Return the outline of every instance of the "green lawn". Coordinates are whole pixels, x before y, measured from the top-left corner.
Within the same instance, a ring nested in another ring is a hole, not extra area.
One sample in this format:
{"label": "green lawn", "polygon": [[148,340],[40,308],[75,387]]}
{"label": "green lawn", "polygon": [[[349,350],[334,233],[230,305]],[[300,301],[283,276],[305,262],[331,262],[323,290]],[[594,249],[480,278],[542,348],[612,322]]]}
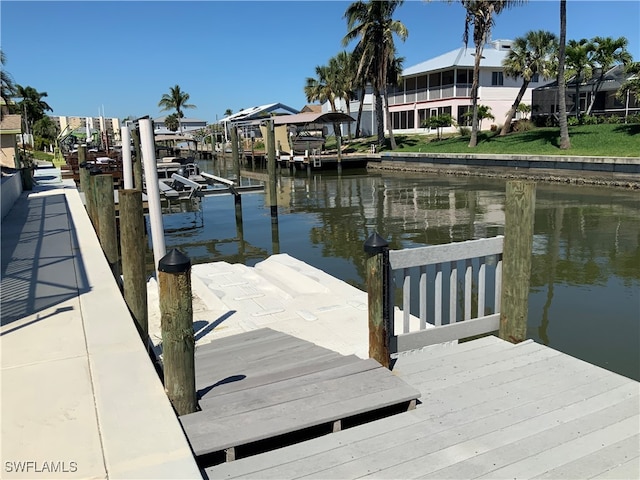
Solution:
{"label": "green lawn", "polygon": [[[551,127],[547,128],[538,128],[522,133],[512,133],[502,138],[493,132],[480,132],[477,148],[468,148],[468,137],[455,136],[438,141],[434,135],[396,135],[397,152],[451,153],[555,155],[601,156],[640,157],[640,124],[602,124],[569,127],[572,149],[563,151],[559,149],[559,129]],[[353,142],[349,145],[351,151],[368,151],[375,138],[371,137],[363,141]],[[391,150],[387,148],[382,151]]]}

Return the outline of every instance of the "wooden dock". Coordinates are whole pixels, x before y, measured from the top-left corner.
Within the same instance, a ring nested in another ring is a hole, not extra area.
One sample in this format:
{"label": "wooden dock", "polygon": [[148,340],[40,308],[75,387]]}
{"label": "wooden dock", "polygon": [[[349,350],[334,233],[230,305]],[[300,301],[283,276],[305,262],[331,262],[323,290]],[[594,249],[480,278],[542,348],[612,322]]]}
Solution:
{"label": "wooden dock", "polygon": [[277,450],[206,469],[207,478],[324,478],[463,478],[640,478],[640,390],[637,382],[605,370],[530,341],[515,345],[491,336],[457,345],[429,347],[425,350],[399,355],[392,372],[422,393],[417,409]]}
{"label": "wooden dock", "polygon": [[344,356],[314,344],[274,330],[266,328],[219,339],[196,349],[196,385],[201,411],[181,416],[180,420],[196,457],[201,465],[232,460],[238,457],[296,441],[300,435],[311,436],[340,431],[344,422],[357,422],[358,417],[364,414],[389,414],[414,408],[420,393],[373,360],[364,360],[352,355]]}

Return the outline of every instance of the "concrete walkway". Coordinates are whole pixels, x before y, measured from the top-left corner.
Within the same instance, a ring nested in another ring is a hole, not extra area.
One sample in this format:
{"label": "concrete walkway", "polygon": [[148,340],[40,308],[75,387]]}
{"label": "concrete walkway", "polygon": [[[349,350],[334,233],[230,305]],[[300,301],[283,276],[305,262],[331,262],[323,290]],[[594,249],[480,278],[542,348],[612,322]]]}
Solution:
{"label": "concrete walkway", "polygon": [[0,333],[1,363],[1,478],[202,478],[186,439],[109,269],[78,193],[72,181],[61,181],[57,169],[38,169],[34,189],[21,195],[1,223],[1,307],[2,319]]}

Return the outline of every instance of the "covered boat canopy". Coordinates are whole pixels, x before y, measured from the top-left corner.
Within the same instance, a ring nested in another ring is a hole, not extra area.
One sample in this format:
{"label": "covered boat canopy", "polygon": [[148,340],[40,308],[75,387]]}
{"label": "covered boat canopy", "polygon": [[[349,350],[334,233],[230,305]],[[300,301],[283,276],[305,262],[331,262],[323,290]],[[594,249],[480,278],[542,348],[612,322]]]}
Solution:
{"label": "covered boat canopy", "polygon": [[274,125],[295,125],[318,124],[343,123],[352,122],[356,121],[351,116],[341,112],[325,112],[323,113],[309,112],[307,113],[302,113],[289,115],[285,115],[273,117]]}

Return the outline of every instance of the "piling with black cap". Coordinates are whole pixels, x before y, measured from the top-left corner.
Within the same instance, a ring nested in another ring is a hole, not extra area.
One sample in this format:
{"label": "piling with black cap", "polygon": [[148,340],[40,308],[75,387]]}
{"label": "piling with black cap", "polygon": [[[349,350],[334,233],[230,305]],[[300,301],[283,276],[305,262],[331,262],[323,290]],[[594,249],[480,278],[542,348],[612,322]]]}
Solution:
{"label": "piling with black cap", "polygon": [[364,243],[364,250],[367,255],[366,264],[366,281],[368,297],[369,357],[374,359],[386,368],[390,366],[389,337],[390,320],[389,316],[388,273],[389,269],[388,252],[388,242],[375,231]]}
{"label": "piling with black cap", "polygon": [[143,174],[142,159],[140,137],[139,128],[132,129],[131,135],[133,142],[135,155],[132,164],[134,179],[134,189],[142,191],[143,187]]}
{"label": "piling with black cap", "polygon": [[85,193],[85,202],[89,216],[96,232],[99,236],[99,223],[97,211],[97,205],[95,195],[95,176],[102,174],[102,170],[98,167],[87,164],[87,168],[89,172],[89,176]]}
{"label": "piling with black cap", "polygon": [[274,123],[273,120],[268,120],[266,125],[267,127],[267,134],[266,138],[267,142],[267,165],[269,184],[269,200],[272,223],[278,221],[277,216],[277,195],[276,164],[275,141]]}
{"label": "piling with black cap", "polygon": [[85,192],[86,184],[88,180],[89,174],[88,170],[86,168],[87,163],[86,160],[86,146],[80,146],[79,145],[77,154],[78,154],[79,179],[80,183],[80,191]]}
{"label": "piling with black cap", "polygon": [[193,325],[193,315],[191,281],[191,261],[188,257],[176,249],[172,249],[158,262],[158,279],[161,322],[164,381],[165,390],[172,404],[178,415],[183,415],[195,412],[197,405],[195,382],[195,362],[194,357],[195,343]]}

